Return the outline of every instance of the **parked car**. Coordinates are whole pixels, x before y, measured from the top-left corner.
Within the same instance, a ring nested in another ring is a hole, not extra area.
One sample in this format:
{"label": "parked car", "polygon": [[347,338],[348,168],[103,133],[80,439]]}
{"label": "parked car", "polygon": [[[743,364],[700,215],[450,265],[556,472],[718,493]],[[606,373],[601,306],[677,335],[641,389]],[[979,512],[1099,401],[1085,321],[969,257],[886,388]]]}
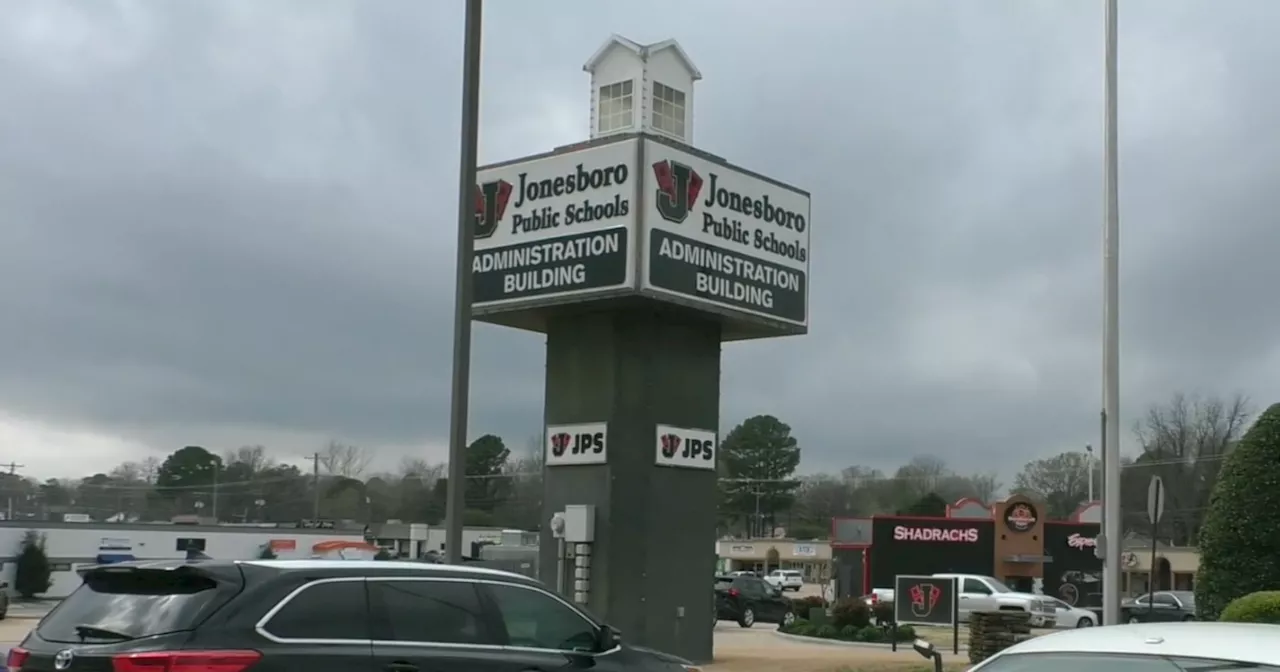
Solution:
{"label": "parked car", "polygon": [[1154,593],[1154,598],[1148,593],[1135,599],[1124,601],[1121,606],[1121,615],[1123,620],[1128,623],[1187,621],[1195,620],[1196,609],[1194,593],[1190,591],[1167,591]]}
{"label": "parked car", "polygon": [[803,579],[802,574],[796,570],[774,569],[764,579],[772,585],[784,591],[789,590],[799,592],[803,586]]}
{"label": "parked car", "polygon": [[869,593],[859,598],[869,607],[873,607],[877,604],[883,602],[893,602],[894,598],[894,589],[890,588],[875,588]]}
{"label": "parked car", "polygon": [[720,620],[735,620],[741,627],[750,628],[757,622],[789,624],[795,620],[795,612],[791,600],[782,595],[781,589],[774,587],[759,577],[751,576],[720,575],[716,577],[715,589],[716,601],[716,623]]}
{"label": "parked car", "polygon": [[117,672],[243,672],[386,670],[396,672],[455,672],[587,668],[602,672],[691,670],[689,660],[624,643],[619,633],[535,581],[517,574],[469,565],[448,565],[392,561],[339,560],[171,561],[125,562],[85,568],[81,586],[55,608],[8,654],[7,669],[28,672],[113,670]]}
{"label": "parked car", "polygon": [[1092,610],[1076,607],[1056,598],[1052,598],[1056,608],[1056,628],[1065,629],[1092,627],[1098,625],[1098,617]]}
{"label": "parked car", "polygon": [[1028,593],[1014,591],[1002,582],[990,576],[969,574],[941,573],[933,575],[942,578],[957,578],[959,585],[960,599],[959,610],[961,618],[967,620],[970,611],[1007,610],[1026,611],[1030,616],[1030,626],[1040,628],[1051,628],[1055,626],[1057,611],[1054,598]]}
{"label": "parked car", "polygon": [[1280,630],[1276,625],[1208,622],[1185,622],[1110,626],[1062,631],[1026,640],[1003,650],[971,668],[968,672],[1055,672],[1131,670],[1146,672],[1197,672],[1247,670],[1251,672],[1280,672],[1280,649],[1264,644],[1276,640]]}

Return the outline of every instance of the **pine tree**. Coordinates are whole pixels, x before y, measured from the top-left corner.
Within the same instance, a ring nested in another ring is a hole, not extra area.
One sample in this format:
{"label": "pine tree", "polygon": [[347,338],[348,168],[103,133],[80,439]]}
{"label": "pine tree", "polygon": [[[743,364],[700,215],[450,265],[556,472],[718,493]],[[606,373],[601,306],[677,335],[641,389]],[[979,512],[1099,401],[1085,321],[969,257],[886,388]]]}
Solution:
{"label": "pine tree", "polygon": [[17,560],[14,584],[14,588],[23,598],[30,599],[47,591],[51,585],[51,568],[45,549],[45,540],[42,534],[34,530],[28,530],[24,536]]}

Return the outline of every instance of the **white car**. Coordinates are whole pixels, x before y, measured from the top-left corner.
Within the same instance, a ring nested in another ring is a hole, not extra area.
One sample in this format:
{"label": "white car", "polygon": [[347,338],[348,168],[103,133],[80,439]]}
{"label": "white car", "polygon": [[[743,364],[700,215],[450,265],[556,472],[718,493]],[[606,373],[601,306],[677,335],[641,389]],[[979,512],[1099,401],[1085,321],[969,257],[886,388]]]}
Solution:
{"label": "white car", "polygon": [[803,578],[800,572],[795,570],[786,570],[778,569],[772,571],[765,577],[765,581],[783,591],[789,590],[798,591],[803,587]]}
{"label": "white car", "polygon": [[1280,672],[1280,650],[1273,643],[1280,640],[1280,625],[1190,621],[1183,622],[1144,623],[1069,630],[1036,637],[1009,647],[971,668],[969,672],[1074,672],[1084,669],[1093,672],[1206,672],[1215,671]]}
{"label": "white car", "polygon": [[1056,628],[1065,629],[1092,627],[1097,625],[1097,615],[1089,610],[1072,606],[1061,600],[1055,598],[1051,598],[1056,605]]}

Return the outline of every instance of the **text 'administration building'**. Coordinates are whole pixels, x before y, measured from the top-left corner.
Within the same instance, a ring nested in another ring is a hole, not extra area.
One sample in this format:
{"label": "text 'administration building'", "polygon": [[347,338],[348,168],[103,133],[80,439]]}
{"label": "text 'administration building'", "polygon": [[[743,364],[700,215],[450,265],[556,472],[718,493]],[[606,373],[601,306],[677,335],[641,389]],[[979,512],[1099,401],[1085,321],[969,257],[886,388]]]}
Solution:
{"label": "text 'administration building'", "polygon": [[1095,540],[1099,530],[1097,522],[1043,521],[1039,503],[1027,497],[1015,496],[988,507],[980,503],[975,508],[952,509],[950,518],[887,516],[833,520],[832,547],[838,590],[843,597],[867,594],[874,588],[892,588],[895,574],[967,573],[994,576],[1016,590],[1044,593],[1081,606],[1101,605],[1101,560],[1094,556]]}

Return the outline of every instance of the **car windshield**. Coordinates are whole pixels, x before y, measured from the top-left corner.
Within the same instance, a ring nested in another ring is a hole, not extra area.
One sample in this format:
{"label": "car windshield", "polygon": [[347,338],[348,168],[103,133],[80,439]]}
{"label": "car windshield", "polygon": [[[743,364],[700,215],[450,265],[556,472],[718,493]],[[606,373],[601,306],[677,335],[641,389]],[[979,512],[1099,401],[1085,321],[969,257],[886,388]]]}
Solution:
{"label": "car windshield", "polygon": [[1042,653],[1010,654],[994,658],[980,668],[982,672],[1075,672],[1086,667],[1091,672],[1223,672],[1248,669],[1253,672],[1280,672],[1280,667],[1227,659],[1189,658],[1178,658],[1153,655],[1135,655],[1104,653],[1055,653]]}
{"label": "car windshield", "polygon": [[190,629],[200,617],[210,609],[218,598],[216,591],[217,583],[210,578],[171,571],[140,570],[127,572],[99,572],[87,574],[82,585],[40,622],[36,632],[46,640],[56,642],[82,642],[99,639],[126,640]]}
{"label": "car windshield", "polygon": [[987,576],[988,577],[979,577],[987,582],[992,591],[996,593],[1004,593],[1015,592],[996,578]]}

